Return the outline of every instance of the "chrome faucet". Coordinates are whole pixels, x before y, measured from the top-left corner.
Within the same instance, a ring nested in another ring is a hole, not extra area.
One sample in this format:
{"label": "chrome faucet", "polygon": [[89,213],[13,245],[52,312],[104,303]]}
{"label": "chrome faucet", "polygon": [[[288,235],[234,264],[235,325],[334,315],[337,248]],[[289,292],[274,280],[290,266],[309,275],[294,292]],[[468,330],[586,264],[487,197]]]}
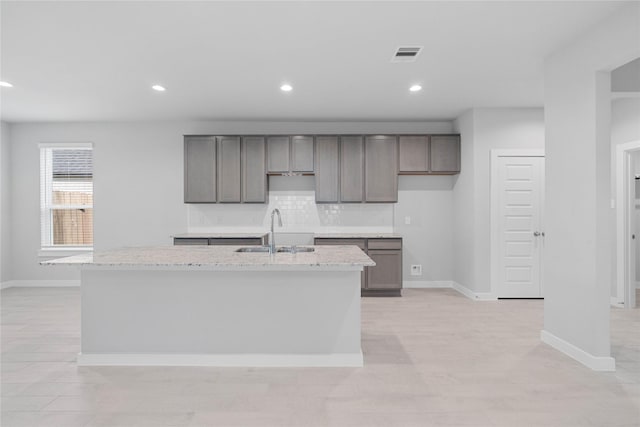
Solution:
{"label": "chrome faucet", "polygon": [[271,224],[269,240],[269,251],[271,254],[275,254],[276,252],[274,226],[274,221],[275,215],[277,212],[278,218],[278,223],[279,227],[283,227],[280,210],[276,208],[272,210],[271,219]]}

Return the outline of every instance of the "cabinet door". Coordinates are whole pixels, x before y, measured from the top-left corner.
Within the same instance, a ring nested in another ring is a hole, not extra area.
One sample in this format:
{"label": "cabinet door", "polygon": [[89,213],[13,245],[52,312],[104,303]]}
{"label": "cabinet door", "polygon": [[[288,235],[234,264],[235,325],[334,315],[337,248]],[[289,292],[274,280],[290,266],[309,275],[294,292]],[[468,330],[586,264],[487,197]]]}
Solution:
{"label": "cabinet door", "polygon": [[209,243],[209,239],[205,238],[174,238],[174,245],[208,245]]}
{"label": "cabinet door", "polygon": [[316,202],[321,203],[335,203],[339,202],[339,150],[338,137],[330,136],[322,136],[316,138],[315,149],[316,154],[315,157],[315,194]]}
{"label": "cabinet door", "polygon": [[265,203],[267,199],[266,153],[265,141],[264,137],[255,137],[243,137],[242,142],[242,201],[248,203]]}
{"label": "cabinet door", "polygon": [[366,289],[402,289],[402,250],[369,250],[368,255],[377,265],[373,267],[368,267],[367,278],[367,284]]}
{"label": "cabinet door", "polygon": [[267,169],[268,173],[285,173],[289,172],[289,159],[290,153],[289,136],[274,136],[267,138]]}
{"label": "cabinet door", "polygon": [[303,173],[305,172],[310,173],[314,173],[314,138],[311,136],[293,136],[291,140],[291,171]]}
{"label": "cabinet door", "polygon": [[359,136],[341,136],[340,147],[341,152],[340,161],[340,202],[360,202],[364,201],[364,152],[363,137]]}
{"label": "cabinet door", "polygon": [[207,240],[209,245],[224,246],[247,246],[262,245],[264,241],[260,238],[211,238]]}
{"label": "cabinet door", "polygon": [[218,143],[218,201],[224,203],[239,203],[241,200],[241,152],[240,138],[236,136],[232,137],[217,137]]}
{"label": "cabinet door", "polygon": [[399,173],[411,173],[415,172],[420,173],[424,173],[428,172],[428,136],[399,136]]}
{"label": "cabinet door", "polygon": [[395,136],[371,136],[366,138],[365,149],[365,202],[397,202],[398,192],[397,152],[397,140]]}
{"label": "cabinet door", "polygon": [[430,147],[430,171],[433,173],[443,173],[454,174],[460,172],[460,137],[457,135],[436,135],[431,136]]}
{"label": "cabinet door", "polygon": [[[366,253],[366,243],[365,239],[353,239],[331,238],[314,238],[314,245],[353,245],[357,246]],[[365,267],[361,273],[361,289],[365,289],[367,281],[367,271],[368,267]]]}
{"label": "cabinet door", "polygon": [[184,199],[185,203],[212,203],[216,202],[216,143],[215,137],[209,136],[185,136],[184,141]]}

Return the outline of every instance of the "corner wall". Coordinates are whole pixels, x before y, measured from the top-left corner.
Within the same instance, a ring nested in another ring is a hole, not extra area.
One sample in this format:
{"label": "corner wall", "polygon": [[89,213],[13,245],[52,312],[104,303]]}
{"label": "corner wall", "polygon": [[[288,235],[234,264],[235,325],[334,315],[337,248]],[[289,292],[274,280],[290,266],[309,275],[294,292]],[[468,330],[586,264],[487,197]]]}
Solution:
{"label": "corner wall", "polygon": [[[600,370],[614,370],[614,362],[610,355],[610,337],[611,241],[612,237],[610,200],[611,196],[610,176],[611,132],[610,70],[640,56],[640,4],[633,3],[608,18],[599,25],[577,39],[575,43],[555,53],[545,61],[546,182],[546,241],[543,276],[546,290],[544,309],[544,321],[543,340],[593,369]],[[575,173],[576,169],[585,173]]]}
{"label": "corner wall", "polygon": [[477,294],[491,294],[490,274],[491,270],[490,244],[491,240],[490,194],[491,182],[491,149],[544,149],[545,144],[544,127],[544,113],[542,108],[526,108],[498,109],[489,108],[471,110],[462,115],[454,122],[454,126],[462,135],[462,171],[454,185],[454,251],[456,262],[454,273],[454,281]]}
{"label": "corner wall", "polygon": [[0,284],[11,280],[11,221],[10,198],[11,166],[11,153],[10,130],[10,125],[4,122],[0,122]]}

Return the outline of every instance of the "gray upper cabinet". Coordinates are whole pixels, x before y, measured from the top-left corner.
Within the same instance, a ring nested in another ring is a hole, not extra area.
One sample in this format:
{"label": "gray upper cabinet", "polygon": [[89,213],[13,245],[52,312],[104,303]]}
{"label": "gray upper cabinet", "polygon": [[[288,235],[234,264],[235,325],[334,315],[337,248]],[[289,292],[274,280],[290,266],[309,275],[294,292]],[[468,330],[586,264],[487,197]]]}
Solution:
{"label": "gray upper cabinet", "polygon": [[184,199],[185,203],[213,203],[217,201],[216,196],[216,141],[215,137],[207,136],[185,136],[184,143]]}
{"label": "gray upper cabinet", "polygon": [[266,153],[265,138],[260,136],[242,137],[242,201],[248,203],[265,203],[267,199]]}
{"label": "gray upper cabinet", "polygon": [[267,201],[268,174],[316,174],[316,201],[320,203],[395,203],[398,199],[398,174],[409,175],[452,175],[460,172],[461,154],[460,134],[443,135],[355,135],[339,136],[321,135],[317,136],[299,135],[264,136],[184,136],[184,203],[263,203]]}
{"label": "gray upper cabinet", "polygon": [[455,174],[460,172],[460,135],[432,135],[430,143],[430,170],[432,173],[447,174]]}
{"label": "gray upper cabinet", "polygon": [[429,165],[429,137],[425,135],[417,135],[413,136],[399,136],[399,173],[427,173]]}
{"label": "gray upper cabinet", "polygon": [[340,143],[340,202],[364,202],[364,144],[362,136],[342,136]]}
{"label": "gray upper cabinet", "polygon": [[285,173],[289,172],[290,156],[290,141],[288,136],[271,136],[267,138],[267,173]]}
{"label": "gray upper cabinet", "polygon": [[397,138],[394,136],[367,136],[365,143],[365,202],[388,203],[397,202],[398,192],[398,172],[397,168],[398,164],[398,153]]}
{"label": "gray upper cabinet", "polygon": [[241,148],[240,137],[234,136],[222,136],[217,138],[218,146],[218,201],[222,203],[239,203],[241,200]]}
{"label": "gray upper cabinet", "polygon": [[316,202],[321,203],[335,203],[339,202],[339,144],[338,137],[334,136],[320,136],[316,138],[315,149],[315,194]]}
{"label": "gray upper cabinet", "polygon": [[314,173],[314,138],[311,136],[293,136],[291,139],[291,172],[300,173]]}

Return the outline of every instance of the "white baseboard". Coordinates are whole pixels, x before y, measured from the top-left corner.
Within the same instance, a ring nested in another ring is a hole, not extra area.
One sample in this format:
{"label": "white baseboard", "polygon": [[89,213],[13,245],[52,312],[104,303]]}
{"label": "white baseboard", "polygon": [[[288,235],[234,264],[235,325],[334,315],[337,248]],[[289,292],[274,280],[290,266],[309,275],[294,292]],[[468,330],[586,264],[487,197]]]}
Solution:
{"label": "white baseboard", "polygon": [[454,281],[452,287],[457,291],[463,295],[473,300],[480,301],[485,301],[496,300],[497,298],[490,293],[481,293],[475,292],[464,286]]}
{"label": "white baseboard", "polygon": [[329,354],[85,354],[79,353],[77,359],[78,366],[205,366],[228,367],[363,367],[363,355],[361,351],[359,353]]}
{"label": "white baseboard", "polygon": [[619,298],[615,297],[611,297],[610,302],[611,306],[612,306],[620,308],[624,308],[624,302],[619,301]]}
{"label": "white baseboard", "polygon": [[0,289],[12,288],[16,288],[23,287],[21,288],[34,287],[80,287],[80,280],[10,280],[10,281],[1,282]]}
{"label": "white baseboard", "polygon": [[446,288],[453,289],[465,296],[473,300],[480,301],[497,300],[491,293],[477,293],[461,285],[454,281],[448,280],[442,280],[440,281],[403,281],[403,288],[426,289]]}
{"label": "white baseboard", "polygon": [[586,366],[595,371],[615,371],[615,359],[612,357],[601,357],[595,356],[545,330],[541,330],[541,340],[552,347]]}
{"label": "white baseboard", "polygon": [[427,289],[438,288],[453,288],[453,281],[444,280],[442,281],[403,281],[403,288]]}

